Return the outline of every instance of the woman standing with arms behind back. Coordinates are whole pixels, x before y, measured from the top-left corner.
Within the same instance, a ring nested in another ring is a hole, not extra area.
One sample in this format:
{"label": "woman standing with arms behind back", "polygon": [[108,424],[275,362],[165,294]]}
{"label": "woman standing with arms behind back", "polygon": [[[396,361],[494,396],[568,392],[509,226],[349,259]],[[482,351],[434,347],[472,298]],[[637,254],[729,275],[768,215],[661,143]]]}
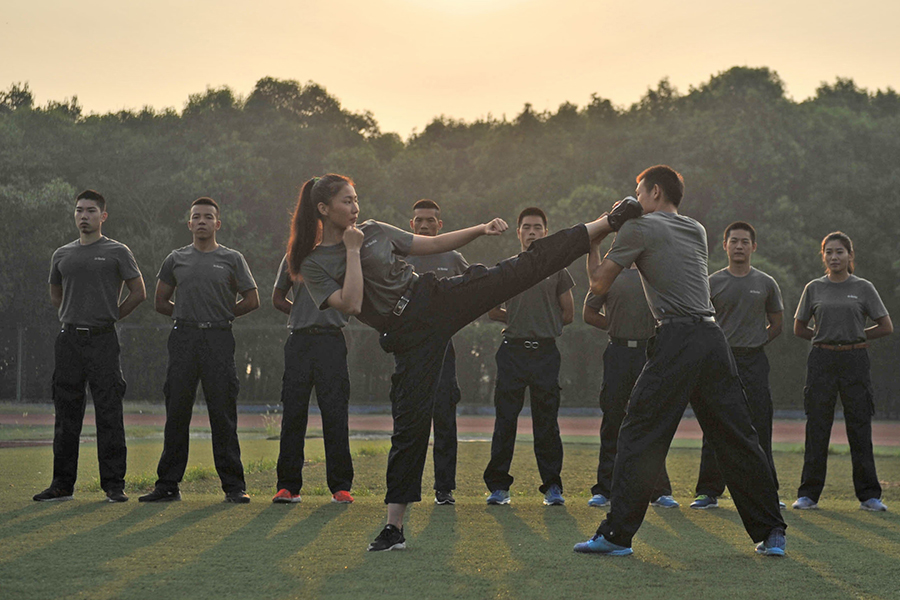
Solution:
{"label": "woman standing with arms behind back", "polygon": [[[871,424],[874,408],[869,359],[866,349],[869,341],[892,334],[893,330],[891,319],[875,287],[868,281],[854,275],[854,254],[852,240],[840,231],[828,234],[822,241],[821,252],[827,275],[807,283],[795,315],[794,334],[813,343],[808,359],[806,386],[804,390],[804,408],[807,416],[804,463],[795,509],[816,509],[825,482],[829,442],[837,397],[840,393],[851,454],[854,486],[861,510],[886,511],[887,507],[880,500],[882,491],[876,473],[873,453]],[[866,329],[867,318],[876,324]],[[809,328],[809,321],[814,319],[814,329]]]}

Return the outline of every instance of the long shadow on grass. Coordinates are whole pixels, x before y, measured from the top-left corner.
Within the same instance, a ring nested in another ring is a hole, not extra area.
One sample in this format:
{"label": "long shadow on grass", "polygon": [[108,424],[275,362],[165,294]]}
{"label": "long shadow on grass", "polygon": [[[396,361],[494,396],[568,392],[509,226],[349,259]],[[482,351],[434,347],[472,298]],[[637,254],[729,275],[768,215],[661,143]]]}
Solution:
{"label": "long shadow on grass", "polygon": [[[315,552],[315,543],[330,544],[332,540],[320,539],[321,532],[329,522],[343,514],[347,509],[345,505],[326,504],[318,507],[303,520],[284,530],[273,534],[281,521],[291,516],[293,510],[301,510],[300,506],[273,505],[264,509],[253,518],[202,552],[187,564],[166,572],[146,575],[135,580],[122,592],[121,597],[145,597],[149,595],[160,598],[203,597],[241,598],[264,597],[302,593],[301,571],[285,573],[282,563],[303,550]],[[231,510],[241,510],[240,506]]]}
{"label": "long shadow on grass", "polygon": [[[65,536],[54,542],[18,556],[14,560],[0,565],[0,579],[11,583],[6,588],[16,597],[14,585],[21,588],[24,597],[42,596],[54,597],[64,589],[67,594],[76,594],[115,579],[116,573],[104,567],[107,563],[122,558],[132,552],[162,541],[176,532],[214,514],[218,509],[214,507],[201,508],[148,528],[128,533],[129,529],[158,516],[173,505],[136,506],[117,518],[82,532]],[[84,507],[81,516],[85,516],[103,506],[122,507],[101,503]]]}
{"label": "long shadow on grass", "polygon": [[34,514],[30,519],[10,523],[11,519],[0,526],[0,540],[10,537],[33,532],[53,524],[60,523],[68,519],[81,519],[97,511],[112,506],[107,501],[86,503],[69,501],[70,502],[53,502],[35,503],[31,506],[14,512],[19,516]]}

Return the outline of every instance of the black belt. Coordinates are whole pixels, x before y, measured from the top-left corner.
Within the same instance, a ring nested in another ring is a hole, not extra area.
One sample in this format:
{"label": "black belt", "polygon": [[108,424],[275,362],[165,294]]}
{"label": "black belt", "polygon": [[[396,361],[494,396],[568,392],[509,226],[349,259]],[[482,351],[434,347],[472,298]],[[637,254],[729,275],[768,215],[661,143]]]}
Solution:
{"label": "black belt", "polygon": [[535,350],[541,347],[550,347],[555,345],[555,338],[539,338],[533,339],[504,337],[504,343],[518,347],[522,347],[531,350]]}
{"label": "black belt", "polygon": [[814,347],[832,351],[843,351],[861,349],[865,349],[869,346],[867,342],[833,343],[835,344],[818,342],[813,344]]}
{"label": "black belt", "polygon": [[613,337],[611,335],[609,339],[611,344],[618,346],[633,348],[645,348],[650,340],[648,339],[635,340]]}
{"label": "black belt", "polygon": [[739,356],[743,357],[752,355],[763,351],[764,346],[759,346],[755,347],[732,347],[731,350],[733,355],[737,357]]}
{"label": "black belt", "polygon": [[205,329],[228,330],[232,329],[232,322],[226,320],[222,321],[202,322],[189,321],[180,319],[174,319],[174,327],[176,328],[180,327],[198,329]]}
{"label": "black belt", "polygon": [[328,326],[313,325],[305,327],[290,330],[292,334],[321,335],[336,335],[340,333],[341,329],[336,326]]}
{"label": "black belt", "polygon": [[716,321],[715,317],[711,316],[686,316],[682,317],[668,317],[660,319],[658,322],[660,326],[675,324],[699,324],[704,322],[715,323]]}
{"label": "black belt", "polygon": [[412,298],[418,282],[418,276],[415,276],[410,282],[403,294],[391,311],[394,316],[401,316]]}
{"label": "black belt", "polygon": [[62,331],[73,333],[84,336],[93,336],[115,332],[115,323],[99,326],[83,326],[72,324],[62,324]]}

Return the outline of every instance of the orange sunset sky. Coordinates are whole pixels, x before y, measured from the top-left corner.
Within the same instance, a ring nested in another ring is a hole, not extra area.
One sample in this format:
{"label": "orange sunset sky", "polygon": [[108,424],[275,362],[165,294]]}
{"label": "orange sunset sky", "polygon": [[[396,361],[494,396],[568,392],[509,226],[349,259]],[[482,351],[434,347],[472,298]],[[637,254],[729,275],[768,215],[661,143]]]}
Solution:
{"label": "orange sunset sky", "polygon": [[554,110],[565,100],[584,106],[593,92],[621,106],[630,105],[665,76],[682,92],[733,66],[767,66],[781,74],[789,96],[798,101],[810,97],[821,82],[847,76],[870,90],[900,87],[900,38],[893,30],[900,17],[900,3],[895,0],[759,0],[744,3],[725,0],[611,2],[607,0],[316,0],[240,2],[232,0],[130,1],[1,0],[0,23],[0,90],[15,82],[28,82],[39,104],[77,95],[86,113],[139,108],[145,105],[182,109],[189,94],[224,84],[245,97],[262,76],[319,82],[349,110],[371,110],[383,130],[406,136],[439,115],[468,120],[488,116],[513,118],[528,101],[538,110]]}

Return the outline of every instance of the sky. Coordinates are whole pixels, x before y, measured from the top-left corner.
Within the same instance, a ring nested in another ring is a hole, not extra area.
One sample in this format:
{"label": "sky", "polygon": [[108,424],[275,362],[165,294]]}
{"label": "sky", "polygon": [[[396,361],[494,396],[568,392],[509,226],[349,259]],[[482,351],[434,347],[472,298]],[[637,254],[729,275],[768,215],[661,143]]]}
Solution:
{"label": "sky", "polygon": [[866,89],[900,89],[900,37],[892,31],[900,16],[898,0],[762,0],[734,2],[729,0],[666,1],[662,0],[397,0],[178,0],[137,1],[81,0],[0,0],[0,90],[27,81],[39,104],[76,96],[87,114],[149,107],[182,109],[190,94],[225,85],[244,97],[263,76],[320,83],[350,111],[371,111],[382,129],[407,137],[441,115],[469,121],[490,116],[513,119],[528,102],[538,111],[555,110],[566,101],[583,107],[594,94],[628,107],[666,76],[681,93],[734,66],[768,67],[780,74],[790,97],[798,101],[811,97],[820,84],[847,76]]}

